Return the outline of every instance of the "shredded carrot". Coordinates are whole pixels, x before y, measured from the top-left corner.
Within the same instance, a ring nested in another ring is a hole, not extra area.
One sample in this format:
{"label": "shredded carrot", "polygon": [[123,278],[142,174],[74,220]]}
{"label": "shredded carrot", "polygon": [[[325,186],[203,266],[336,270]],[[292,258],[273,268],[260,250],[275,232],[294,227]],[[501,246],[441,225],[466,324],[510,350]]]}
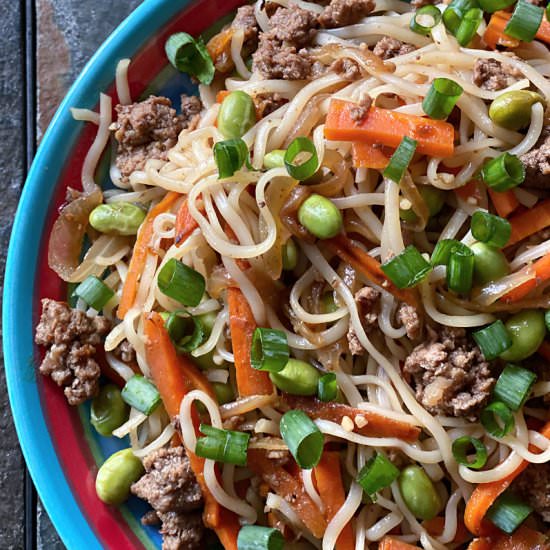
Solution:
{"label": "shredded carrot", "polygon": [[497,213],[500,217],[507,218],[520,204],[516,197],[515,193],[511,190],[503,192],[497,192],[491,189],[488,189],[489,195]]}
{"label": "shredded carrot", "polygon": [[492,546],[490,545],[492,544],[490,539],[486,537],[482,538],[477,538],[472,541],[471,542],[468,547],[467,550],[491,550]]}
{"label": "shredded carrot", "polygon": [[385,536],[381,541],[378,547],[378,550],[415,550],[419,547],[411,545],[393,537],[389,536]]}
{"label": "shredded carrot", "polygon": [[536,38],[537,38],[545,42],[550,44],[550,22],[548,21],[545,13],[542,21],[536,34]]}
{"label": "shredded carrot", "polygon": [[[423,527],[427,530],[430,535],[439,536],[443,533],[445,525],[445,518],[441,516],[438,516],[430,520],[426,520],[422,522]],[[458,544],[462,544],[468,541],[471,537],[471,535],[466,528],[463,521],[458,518],[456,534],[452,542]]]}
{"label": "shredded carrot", "polygon": [[153,235],[153,224],[156,217],[160,214],[168,211],[181,195],[174,192],[169,192],[158,204],[149,211],[139,231],[132,255],[126,279],[123,288],[120,302],[117,313],[118,319],[123,319],[127,312],[133,307],[138,289],[139,280],[144,268],[149,253],[157,255],[150,250],[150,242]]}
{"label": "shredded carrot", "polygon": [[352,145],[352,150],[353,166],[356,168],[369,168],[379,170],[386,168],[388,164],[392,153],[390,149],[382,147],[378,145],[364,142],[354,142]]}
{"label": "shredded carrot", "polygon": [[510,12],[498,11],[492,15],[483,37],[483,39],[488,46],[492,49],[496,49],[496,45],[512,48],[519,46],[520,41],[505,34],[504,30],[511,16]]}
{"label": "shredded carrot", "polygon": [[537,351],[538,354],[545,359],[550,362],[550,342],[544,341],[543,342]]}
{"label": "shredded carrot", "polygon": [[547,550],[550,546],[546,536],[525,526],[521,526],[511,535],[503,533],[499,533],[493,536],[478,538],[471,542],[467,550]]}
{"label": "shredded carrot", "polygon": [[[340,456],[338,452],[324,451],[320,461],[314,469],[314,474],[317,487],[321,499],[325,506],[325,516],[328,522],[332,519],[344,504],[346,496],[343,484],[340,465]],[[340,533],[335,546],[336,550],[354,550],[355,546],[355,539],[352,524],[348,522]]]}
{"label": "shredded carrot", "polygon": [[217,93],[216,98],[216,102],[220,104],[224,101],[224,100],[231,92],[227,90],[221,90]]}
{"label": "shredded carrot", "polygon": [[520,285],[509,292],[501,299],[507,303],[515,303],[521,300],[537,287],[550,279],[550,253],[531,264],[535,272],[535,278],[529,280]]}
{"label": "shredded carrot", "polygon": [[316,538],[323,538],[327,523],[323,515],[317,506],[309,496],[302,483],[300,477],[292,475],[272,460],[267,457],[266,451],[255,449],[249,449],[248,454],[248,468],[262,478],[276,494],[287,501],[304,524]]}
{"label": "shredded carrot", "polygon": [[179,208],[176,216],[175,233],[175,244],[178,245],[186,240],[189,236],[198,226],[198,225],[194,218],[190,215],[187,198],[185,199]]}
{"label": "shredded carrot", "polygon": [[459,188],[455,189],[455,194],[464,201],[470,204],[474,204],[477,205],[481,203],[482,197],[479,185],[479,181],[475,180],[471,180],[470,182],[463,186]]}
{"label": "shredded carrot", "polygon": [[240,397],[255,395],[268,395],[273,393],[274,389],[267,373],[252,368],[250,358],[253,334],[257,326],[248,302],[239,288],[231,287],[227,292],[233,353],[235,361],[237,387]]}
{"label": "shredded carrot", "polygon": [[293,409],[303,410],[310,418],[329,420],[340,425],[346,416],[354,422],[354,432],[371,437],[393,437],[410,442],[416,441],[420,434],[420,428],[412,424],[384,416],[375,412],[356,408],[336,402],[325,403],[315,398],[292,396],[285,393],[283,400]]}
{"label": "shredded carrot", "polygon": [[546,199],[532,208],[515,215],[509,219],[512,229],[512,234],[507,246],[511,246],[532,235],[550,226],[550,199]]}
{"label": "shredded carrot", "polygon": [[233,36],[235,31],[232,27],[228,27],[212,37],[208,42],[206,47],[211,58],[214,63],[216,70],[222,73],[227,73],[232,71],[234,67],[234,63],[231,53],[231,47]]}
{"label": "shredded carrot", "polygon": [[376,107],[372,107],[361,121],[357,121],[353,111],[358,107],[355,103],[334,99],[330,103],[329,110],[325,125],[325,137],[331,140],[375,143],[391,147],[397,148],[405,135],[418,141],[417,152],[436,157],[448,157],[453,155],[454,149],[454,129],[453,125],[444,121],[434,120],[419,116],[406,114]]}

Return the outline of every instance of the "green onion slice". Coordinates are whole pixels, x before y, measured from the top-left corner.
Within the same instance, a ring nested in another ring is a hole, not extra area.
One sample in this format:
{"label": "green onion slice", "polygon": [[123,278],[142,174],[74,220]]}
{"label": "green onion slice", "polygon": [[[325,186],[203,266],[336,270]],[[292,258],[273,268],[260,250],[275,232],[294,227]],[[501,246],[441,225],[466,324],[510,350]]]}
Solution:
{"label": "green onion slice", "polygon": [[219,429],[209,425],[201,424],[200,431],[207,437],[202,437],[197,440],[195,454],[200,457],[214,460],[218,462],[245,466],[247,462],[247,454],[250,435],[243,432]]}
{"label": "green onion slice", "polygon": [[523,405],[529,396],[533,385],[537,379],[537,375],[531,371],[516,365],[511,364],[507,364],[498,379],[493,391],[495,398],[505,404],[513,411],[519,410]]}
{"label": "green onion slice", "polygon": [[[180,310],[170,314],[165,321],[165,327],[178,351],[179,352],[191,352],[200,346],[204,340],[206,335],[205,328],[203,324],[199,318],[190,314],[185,310]],[[181,312],[187,314],[187,317],[180,317]]]}
{"label": "green onion slice", "polygon": [[[439,24],[441,20],[441,12],[434,5],[427,5],[417,10],[414,14],[410,22],[410,29],[414,32],[422,35],[429,36],[432,28]],[[426,23],[424,24],[418,22],[418,18]],[[432,21],[428,21],[430,17]]]}
{"label": "green onion slice", "polygon": [[500,495],[486,513],[486,517],[501,530],[508,534],[512,534],[522,523],[532,513],[533,509],[512,492],[508,490]]}
{"label": "green onion slice", "polygon": [[519,0],[514,9],[513,13],[504,30],[507,35],[525,42],[529,42],[533,41],[542,22],[544,13],[544,9],[525,0]]}
{"label": "green onion slice", "polygon": [[465,14],[471,9],[479,7],[476,0],[453,0],[445,10],[442,16],[443,21],[447,29],[454,35],[456,33]]}
{"label": "green onion slice", "polygon": [[452,251],[467,248],[464,244],[459,241],[452,239],[445,239],[438,242],[432,254],[431,259],[431,263],[433,266],[442,265],[448,265]]}
{"label": "green onion slice", "polygon": [[371,499],[376,502],[376,493],[389,486],[397,479],[400,473],[398,469],[382,454],[376,452],[376,455],[369,459],[365,465],[358,474],[357,478],[357,482]]}
{"label": "green onion slice", "polygon": [[417,284],[425,278],[431,272],[432,267],[413,245],[409,245],[403,252],[391,259],[381,266],[382,270],[386,275],[398,288],[402,289],[411,287]]}
{"label": "green onion slice", "polygon": [[503,154],[485,163],[481,171],[481,175],[484,182],[494,191],[503,192],[513,188],[517,186],[523,182],[525,178],[525,168],[523,164],[517,156],[507,153]]}
{"label": "green onion slice", "polygon": [[400,144],[390,159],[389,163],[383,172],[383,176],[399,184],[415,153],[417,145],[417,141],[404,135]]}
{"label": "green onion slice", "polygon": [[[287,171],[290,176],[300,181],[306,180],[314,175],[318,171],[319,162],[317,152],[314,144],[310,139],[303,137],[298,137],[293,140],[286,151],[284,161]],[[309,158],[300,164],[295,164],[294,160],[301,154],[309,155]]]}
{"label": "green onion slice", "polygon": [[186,73],[198,79],[202,84],[209,85],[212,83],[215,73],[215,67],[202,38],[196,40],[189,34],[184,32],[180,32],[169,37],[165,45],[165,49],[168,60],[178,71]]}
{"label": "green onion slice", "polygon": [[548,331],[550,331],[550,310],[547,310],[545,313],[545,323]]}
{"label": "green onion slice", "polygon": [[237,546],[238,550],[283,550],[284,546],[284,538],[281,532],[274,528],[252,525],[245,525],[240,530],[237,539]]}
{"label": "green onion slice", "polygon": [[319,378],[318,385],[318,396],[321,401],[326,402],[334,401],[336,399],[338,391],[337,379],[336,374],[331,372],[324,375]]}
{"label": "green onion slice", "polygon": [[461,46],[465,47],[472,41],[483,18],[483,11],[478,8],[472,8],[466,12],[460,23],[456,33],[456,39]]}
{"label": "green onion slice", "polygon": [[505,404],[499,401],[494,401],[482,410],[480,417],[481,424],[489,434],[496,438],[501,438],[506,436],[514,428],[515,422],[512,412]]}
{"label": "green onion slice", "polygon": [[146,415],[150,415],[157,407],[161,401],[161,396],[155,385],[150,381],[141,375],[135,375],[127,381],[121,393],[123,399],[127,404]]}
{"label": "green onion slice", "polygon": [[510,348],[512,344],[511,338],[505,326],[501,320],[498,320],[490,325],[480,330],[473,332],[472,336],[477,344],[486,360],[493,360]]}
{"label": "green onion slice", "polygon": [[232,176],[243,167],[247,160],[249,155],[249,151],[245,142],[239,138],[217,142],[214,146],[213,150],[215,162],[217,166],[220,179],[227,178]]}
{"label": "green onion slice", "polygon": [[158,288],[167,296],[186,306],[195,307],[200,303],[205,291],[205,279],[200,273],[189,267],[176,259],[172,258],[162,268],[158,276]]}
{"label": "green onion slice", "polygon": [[480,6],[483,11],[490,13],[494,13],[495,11],[502,10],[514,4],[516,0],[478,0]]}
{"label": "green onion slice", "polygon": [[511,224],[504,218],[482,211],[477,211],[472,215],[471,226],[472,235],[479,241],[495,247],[502,248],[506,245],[510,238],[511,234]]}
{"label": "green onion slice", "polygon": [[[453,455],[457,463],[464,465],[472,469],[481,469],[486,464],[488,457],[487,450],[483,442],[476,438],[465,435],[453,441],[452,450]],[[474,460],[469,460],[468,453],[471,448],[473,448],[475,455]]]}
{"label": "green onion slice", "polygon": [[458,99],[463,92],[463,88],[458,84],[452,80],[445,78],[435,78],[426,96],[423,101],[422,106],[425,113],[430,117],[434,119],[444,119],[448,117],[455,106]]}
{"label": "green onion slice", "polygon": [[284,369],[289,359],[289,348],[286,333],[277,329],[261,328],[259,327],[254,330],[251,349],[251,364],[254,369],[272,372],[279,372]]}
{"label": "green onion slice", "polygon": [[446,277],[448,289],[460,294],[466,294],[471,290],[473,278],[474,266],[474,255],[470,248],[466,246],[462,248],[455,248],[451,251],[447,268]]}
{"label": "green onion slice", "polygon": [[114,291],[96,276],[89,276],[75,288],[73,295],[81,299],[90,307],[97,311],[101,311],[104,307],[114,295]]}
{"label": "green onion slice", "polygon": [[312,420],[302,410],[290,410],[283,415],[280,422],[280,431],[282,437],[299,466],[303,469],[310,469],[316,466],[319,462],[323,451],[324,439],[323,435]]}

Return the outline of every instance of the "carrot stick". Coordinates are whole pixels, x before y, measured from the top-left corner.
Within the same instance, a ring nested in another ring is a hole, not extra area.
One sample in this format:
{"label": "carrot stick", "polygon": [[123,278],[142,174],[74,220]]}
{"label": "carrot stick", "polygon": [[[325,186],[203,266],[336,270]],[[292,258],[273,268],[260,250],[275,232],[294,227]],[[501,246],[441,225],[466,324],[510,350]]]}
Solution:
{"label": "carrot stick", "polygon": [[418,141],[417,152],[423,154],[438,157],[449,157],[453,155],[454,149],[454,128],[450,123],[402,113],[376,107],[371,107],[365,117],[359,121],[355,120],[354,111],[358,106],[354,103],[335,99],[331,101],[325,125],[325,137],[330,140],[375,143],[397,148],[405,135]]}
{"label": "carrot stick", "polygon": [[549,548],[548,540],[546,536],[525,526],[521,526],[511,535],[500,533],[494,536],[479,538],[471,542],[467,550],[541,550]]}
{"label": "carrot stick", "polygon": [[520,204],[516,197],[515,193],[511,190],[503,192],[497,192],[491,189],[487,189],[496,211],[498,215],[506,219]]}
{"label": "carrot stick", "polygon": [[347,405],[335,402],[324,403],[314,398],[292,396],[286,393],[283,397],[286,404],[292,409],[300,409],[313,419],[324,419],[340,424],[346,416],[354,422],[356,433],[370,437],[393,437],[414,443],[418,438],[421,430],[418,426],[390,418],[375,412],[351,407]]}
{"label": "carrot stick", "polygon": [[[445,518],[441,516],[438,516],[430,520],[426,520],[422,522],[422,526],[427,530],[430,535],[439,536],[443,533],[445,525]],[[456,534],[452,542],[458,544],[462,544],[468,541],[472,537],[459,517]]]}
{"label": "carrot stick", "polygon": [[150,210],[145,219],[138,234],[131,259],[127,276],[124,285],[120,302],[117,313],[118,319],[123,319],[127,312],[133,307],[138,289],[139,280],[145,265],[148,254],[156,254],[150,250],[150,242],[153,235],[153,224],[156,217],[160,214],[169,210],[180,195],[174,192],[169,192],[157,205]]}
{"label": "carrot stick", "polygon": [[221,104],[224,100],[231,92],[230,92],[227,90],[221,90],[217,93],[216,98],[216,103],[220,103]]}
{"label": "carrot stick", "polygon": [[504,30],[511,16],[510,13],[502,11],[496,11],[492,16],[484,34],[483,39],[488,46],[492,49],[496,49],[496,45],[513,48],[519,46],[520,41],[505,34]]}
{"label": "carrot stick", "polygon": [[[322,456],[320,461],[314,469],[314,474],[319,494],[325,506],[325,514],[327,521],[331,520],[343,505],[346,497],[342,480],[340,465],[340,457],[338,452],[325,451]],[[340,533],[335,546],[336,550],[354,550],[355,546],[355,538],[352,525],[349,521]]]}
{"label": "carrot stick", "polygon": [[356,168],[369,168],[379,170],[386,168],[389,163],[392,151],[374,144],[359,142],[354,142],[352,145],[352,150],[353,166]]}
{"label": "carrot stick", "polygon": [[538,286],[550,279],[550,254],[541,258],[532,264],[532,266],[535,272],[535,278],[526,281],[503,296],[502,300],[507,303],[513,303],[518,302]]}
{"label": "carrot stick", "polygon": [[482,196],[479,187],[480,183],[476,180],[472,180],[464,186],[455,189],[455,194],[464,201],[470,204],[479,205],[482,199]]}
{"label": "carrot stick", "polygon": [[186,240],[189,235],[198,227],[198,223],[196,221],[191,215],[189,211],[187,198],[182,203],[176,215],[175,234],[175,244],[178,245]]}
{"label": "carrot stick", "polygon": [[381,541],[378,547],[378,550],[414,550],[419,547],[411,545],[400,540],[390,536],[386,536]]}
{"label": "carrot stick", "polygon": [[311,500],[299,478],[292,475],[276,463],[268,458],[265,451],[257,449],[249,449],[248,454],[248,466],[253,472],[262,477],[263,481],[268,484],[272,491],[288,502],[292,507],[300,519],[316,538],[322,538],[326,528],[326,521],[316,504]]}
{"label": "carrot stick", "polygon": [[257,326],[248,302],[239,288],[232,287],[227,290],[232,344],[235,361],[236,377],[238,392],[241,397],[256,395],[268,395],[273,393],[274,389],[267,372],[257,370],[252,368],[250,358],[253,334]]}
{"label": "carrot stick", "polygon": [[550,199],[547,199],[530,209],[515,215],[509,219],[512,229],[511,237],[506,246],[511,246],[532,235],[550,226]]}
{"label": "carrot stick", "polygon": [[486,537],[482,538],[479,538],[472,540],[467,549],[468,550],[491,550],[492,546],[490,545],[492,544],[491,539],[490,539]]}
{"label": "carrot stick", "polygon": [[542,21],[536,34],[536,38],[537,38],[545,42],[550,43],[550,22],[547,20],[546,13],[545,13]]}

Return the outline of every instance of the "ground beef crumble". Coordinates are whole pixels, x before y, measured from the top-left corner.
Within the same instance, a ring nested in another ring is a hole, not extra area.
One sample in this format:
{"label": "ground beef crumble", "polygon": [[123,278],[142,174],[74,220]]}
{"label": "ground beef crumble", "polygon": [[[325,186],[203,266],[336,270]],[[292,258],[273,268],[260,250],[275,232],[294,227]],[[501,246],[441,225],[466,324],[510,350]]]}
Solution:
{"label": "ground beef crumble", "polygon": [[369,111],[371,107],[373,102],[370,96],[366,95],[358,104],[351,108],[350,113],[351,118],[354,122],[358,124],[365,118]]}
{"label": "ground beef crumble", "polygon": [[334,28],[346,26],[358,23],[362,19],[371,13],[375,6],[374,0],[332,0],[319,17],[319,21],[322,27],[327,28]]}
{"label": "ground beef crumble", "polygon": [[351,81],[360,79],[362,76],[362,72],[360,66],[353,59],[347,58],[340,58],[333,62],[329,68],[329,70],[334,72],[343,78]]}
{"label": "ground beef crumble", "polygon": [[288,103],[288,100],[279,94],[275,92],[276,93],[265,93],[259,94],[254,97],[254,101],[256,109],[256,112],[258,119],[263,118],[269,115],[287,103]]}
{"label": "ground beef crumble", "polygon": [[238,8],[236,16],[230,25],[234,29],[242,29],[244,32],[244,39],[243,48],[245,52],[245,57],[255,50],[258,44],[258,40],[259,28],[255,16],[253,5],[245,5]]}
{"label": "ground beef crumble", "polygon": [[543,463],[541,464],[530,464],[512,484],[512,488],[520,494],[524,501],[532,507],[542,518],[546,522],[550,522],[550,463]]}
{"label": "ground beef crumble", "polygon": [[422,321],[417,309],[403,301],[398,307],[396,313],[396,319],[399,325],[405,327],[407,336],[410,340],[417,340],[420,336],[422,332]]}
{"label": "ground beef crumble", "polygon": [[417,346],[406,359],[403,370],[404,374],[411,377],[418,401],[431,413],[475,419],[480,409],[488,400],[495,381],[490,370],[490,366],[483,357],[478,347],[467,338],[465,330],[446,327],[436,330],[428,327],[428,340]]}
{"label": "ground beef crumble", "polygon": [[[193,550],[201,548],[204,531],[200,510],[203,504],[202,493],[190,466],[188,458],[183,447],[162,448],[152,453],[144,459],[146,474],[131,487],[132,493],[148,502],[162,525],[160,531],[163,535],[163,550]],[[154,515],[149,513],[144,516],[144,521],[151,523],[156,521]]]}
{"label": "ground beef crumble", "polygon": [[550,188],[550,126],[545,126],[538,141],[530,151],[520,156],[520,159],[524,165],[526,170],[526,177],[522,186],[527,188],[546,189]]}
{"label": "ground beef crumble", "polygon": [[480,58],[475,61],[473,72],[473,81],[477,86],[490,91],[497,91],[513,84],[522,76],[522,73],[507,64],[504,64],[495,59],[484,59]]}
{"label": "ground beef crumble", "polygon": [[36,330],[35,340],[37,344],[49,348],[42,363],[39,368],[41,374],[50,376],[57,385],[64,387],[64,393],[70,405],[78,405],[98,394],[99,389],[100,367],[96,360],[97,346],[101,345],[102,339],[110,331],[111,323],[103,316],[88,317],[84,311],[73,309],[66,303],[44,298],[42,302],[42,314]]}
{"label": "ground beef crumble", "polygon": [[397,56],[406,54],[416,50],[416,48],[413,44],[404,43],[394,38],[387,36],[385,36],[376,43],[373,49],[374,54],[384,60],[388,60]]}
{"label": "ground beef crumble", "polygon": [[134,363],[136,360],[136,353],[134,348],[130,342],[125,339],[113,350],[113,355],[121,361],[125,363]]}
{"label": "ground beef crumble", "polygon": [[[378,317],[380,297],[380,292],[372,287],[365,286],[356,293],[354,297],[366,332],[369,332],[376,326]],[[350,351],[352,355],[363,355],[364,349],[359,340],[351,323],[347,335],[348,342]]]}

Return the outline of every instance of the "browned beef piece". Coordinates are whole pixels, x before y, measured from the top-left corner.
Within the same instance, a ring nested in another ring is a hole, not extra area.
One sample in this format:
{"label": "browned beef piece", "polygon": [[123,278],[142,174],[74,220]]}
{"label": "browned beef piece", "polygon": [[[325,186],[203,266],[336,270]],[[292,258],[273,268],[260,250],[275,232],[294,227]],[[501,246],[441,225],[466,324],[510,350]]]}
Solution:
{"label": "browned beef piece", "polygon": [[384,60],[387,60],[400,55],[404,55],[413,51],[417,48],[414,45],[402,42],[394,38],[387,36],[385,36],[376,43],[373,49],[374,54]]}
{"label": "browned beef piece", "polygon": [[544,463],[542,464],[530,464],[514,482],[512,488],[520,494],[524,501],[532,507],[542,518],[546,522],[550,522],[550,463]]}
{"label": "browned beef piece", "polygon": [[254,97],[254,102],[256,107],[256,111],[259,118],[263,118],[267,116],[275,111],[287,103],[289,101],[278,93],[265,93],[263,94],[259,94]]}
{"label": "browned beef piece", "polygon": [[181,99],[181,112],[180,119],[181,119],[187,122],[183,123],[188,125],[199,115],[202,110],[203,106],[201,101],[199,97],[195,96],[189,96],[185,94],[182,94]]}
{"label": "browned beef piece", "polygon": [[[365,286],[358,291],[354,296],[366,333],[370,331],[376,326],[379,310],[380,292],[372,287]],[[364,350],[351,324],[350,325],[347,336],[350,351],[352,355],[362,355]]]}
{"label": "browned beef piece", "polygon": [[319,17],[320,24],[325,28],[334,28],[346,26],[358,23],[362,19],[373,11],[375,4],[373,0],[332,0]]}
{"label": "browned beef piece", "polygon": [[[163,550],[192,550],[200,548],[204,532],[200,512],[203,502],[201,490],[193,473],[187,456],[183,447],[161,448],[145,458],[144,463],[146,474],[131,487],[132,493],[148,502],[153,508],[162,524],[161,531],[163,535]],[[152,514],[147,514],[144,519],[149,522],[155,519]]]}
{"label": "browned beef piece", "polygon": [[238,8],[236,16],[231,25],[232,29],[242,29],[244,32],[244,39],[243,48],[248,55],[255,50],[258,44],[258,38],[259,28],[255,17],[253,5],[245,5]]}
{"label": "browned beef piece", "polygon": [[476,60],[473,70],[473,82],[480,87],[492,91],[496,91],[508,87],[521,78],[522,73],[511,67],[510,65],[504,64],[495,59],[480,59]]}
{"label": "browned beef piece", "polygon": [[537,144],[528,152],[520,156],[520,159],[524,165],[526,170],[526,177],[523,186],[528,188],[545,189],[550,188],[550,127],[546,126],[543,130]]}
{"label": "browned beef piece", "polygon": [[405,327],[407,336],[409,339],[414,340],[418,339],[421,334],[422,326],[422,322],[419,314],[416,308],[404,302],[399,305],[396,314],[397,321],[400,325]]}
{"label": "browned beef piece", "polygon": [[125,363],[132,363],[136,361],[136,353],[134,348],[130,342],[125,339],[113,350],[113,354],[120,360]]}
{"label": "browned beef piece", "polygon": [[353,121],[358,124],[366,117],[372,105],[373,101],[371,97],[366,94],[364,97],[358,104],[354,105],[350,111],[350,115]]}
{"label": "browned beef piece", "polygon": [[437,3],[436,0],[411,0],[411,6],[416,10],[421,8],[427,5],[432,5]]}
{"label": "browned beef piece", "polygon": [[68,304],[45,298],[42,302],[42,315],[36,330],[35,340],[37,344],[49,348],[39,370],[41,374],[50,376],[57,385],[64,387],[64,393],[70,405],[78,405],[97,394],[99,389],[100,367],[95,358],[98,346],[111,327],[111,323],[103,316],[88,317],[85,312],[71,308]]}
{"label": "browned beef piece", "polygon": [[405,361],[403,372],[412,378],[417,400],[431,413],[475,419],[480,409],[488,400],[495,380],[492,375],[489,364],[484,359],[479,348],[467,338],[465,330],[445,327],[436,331],[428,327],[428,340],[415,348]]}
{"label": "browned beef piece", "polygon": [[342,77],[347,80],[351,81],[360,79],[362,76],[361,68],[355,61],[349,58],[340,58],[332,63],[329,69],[335,72]]}

